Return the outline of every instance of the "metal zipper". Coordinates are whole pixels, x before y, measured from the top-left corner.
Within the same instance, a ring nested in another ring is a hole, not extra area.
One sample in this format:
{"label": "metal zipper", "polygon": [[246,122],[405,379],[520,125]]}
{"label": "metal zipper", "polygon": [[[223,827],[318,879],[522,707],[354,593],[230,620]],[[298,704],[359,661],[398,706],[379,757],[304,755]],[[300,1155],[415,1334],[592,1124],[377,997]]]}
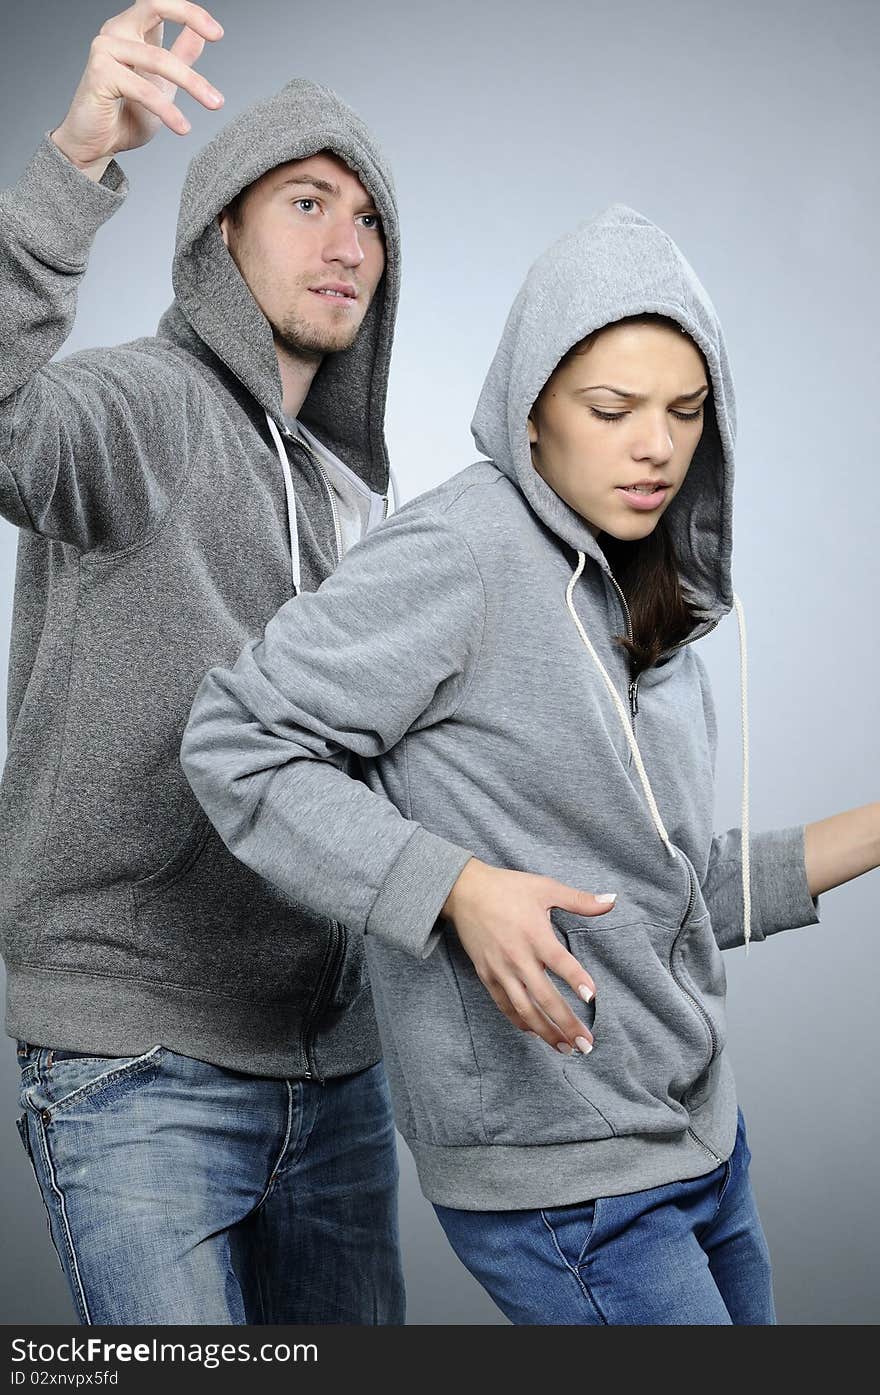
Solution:
{"label": "metal zipper", "polygon": [[689,902],[683,919],[670,949],[669,963],[670,973],[683,992],[695,1006],[699,1014],[705,1023],[709,1035],[711,1046],[711,1053],[704,1069],[708,1069],[717,1052],[718,1044],[712,1023],[699,1001],[687,988],[675,971],[673,964],[674,951],[682,934],[696,898],[696,890],[695,879],[689,861],[687,866],[690,888]]}
{"label": "metal zipper", "polygon": [[633,721],[633,730],[635,727],[635,718],[638,712],[638,685],[639,677],[629,682],[629,693],[631,710]]}
{"label": "metal zipper", "polygon": [[[623,607],[627,630],[628,639],[633,639],[633,630],[629,608],[624,593],[609,569],[607,575],[617,591]],[[641,674],[629,682],[628,688],[633,731],[635,733],[635,720],[638,710],[638,684]]]}
{"label": "metal zipper", "polygon": [[723,1160],[699,1138],[691,1128],[688,1128],[687,1132],[694,1140],[716,1163],[720,1164]]}
{"label": "metal zipper", "polygon": [[[717,1054],[718,1048],[717,1038],[711,1021],[697,998],[689,991],[676,972],[673,963],[674,951],[692,910],[696,897],[696,881],[689,862],[686,862],[689,881],[689,901],[678,932],[670,949],[669,964],[670,974],[680,989],[694,1005],[707,1028],[710,1040],[710,1055],[701,1074],[708,1070]],[[690,1126],[687,1131],[704,1150],[719,1163],[722,1161],[696,1134]],[[687,1095],[682,1097],[682,1104],[686,1105]]]}
{"label": "metal zipper", "polygon": [[315,452],[304,438],[297,436],[291,437],[306,450],[314,462],[325,489],[330,505],[334,528],[336,547],[336,564],[340,563],[343,553],[341,531],[333,491],[322,465]]}
{"label": "metal zipper", "polygon": [[[689,882],[689,901],[678,932],[670,950],[669,968],[671,976],[681,990],[694,1005],[707,1027],[711,1045],[710,1055],[703,1072],[709,1068],[717,1053],[717,1039],[711,1021],[699,1002],[678,977],[673,966],[672,959],[676,945],[691,912],[696,898],[696,883],[689,861],[687,867]],[[631,614],[624,594],[610,570],[606,573],[619,594],[625,615],[628,637],[633,638]],[[635,730],[635,717],[638,711],[638,685],[641,673],[628,686],[634,732]],[[723,1160],[698,1136],[692,1128],[688,1127],[687,1132],[694,1140],[715,1162],[720,1164]],[[720,616],[709,628],[700,634],[671,646],[669,653],[680,647],[684,647],[711,632],[720,622]],[[684,1096],[681,1103],[686,1104]]]}
{"label": "metal zipper", "polygon": [[332,992],[338,977],[344,955],[345,935],[342,929],[336,921],[331,919],[331,947],[322,969],[322,973],[303,1029],[303,1049],[306,1061],[306,1068],[304,1078],[323,1084],[325,1080],[317,1073],[316,1064],[310,1050],[315,1034],[312,1030]]}

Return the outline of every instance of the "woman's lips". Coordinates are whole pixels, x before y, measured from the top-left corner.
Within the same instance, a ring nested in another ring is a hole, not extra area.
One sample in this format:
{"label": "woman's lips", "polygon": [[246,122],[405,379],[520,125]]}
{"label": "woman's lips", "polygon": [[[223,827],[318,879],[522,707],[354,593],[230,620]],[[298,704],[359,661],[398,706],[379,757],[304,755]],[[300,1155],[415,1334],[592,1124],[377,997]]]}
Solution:
{"label": "woman's lips", "polygon": [[655,509],[661,505],[667,496],[669,486],[662,486],[649,493],[645,493],[625,487],[617,487],[615,492],[619,493],[631,507],[643,511],[649,511]]}

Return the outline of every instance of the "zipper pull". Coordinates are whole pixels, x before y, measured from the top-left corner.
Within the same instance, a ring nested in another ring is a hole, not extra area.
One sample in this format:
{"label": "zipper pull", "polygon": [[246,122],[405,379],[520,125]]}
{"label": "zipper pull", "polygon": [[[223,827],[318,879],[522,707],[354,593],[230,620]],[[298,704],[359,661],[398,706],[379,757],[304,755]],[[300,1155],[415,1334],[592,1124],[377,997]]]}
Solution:
{"label": "zipper pull", "polygon": [[638,678],[629,682],[629,690],[630,700],[633,717],[637,716],[638,708],[637,692]]}

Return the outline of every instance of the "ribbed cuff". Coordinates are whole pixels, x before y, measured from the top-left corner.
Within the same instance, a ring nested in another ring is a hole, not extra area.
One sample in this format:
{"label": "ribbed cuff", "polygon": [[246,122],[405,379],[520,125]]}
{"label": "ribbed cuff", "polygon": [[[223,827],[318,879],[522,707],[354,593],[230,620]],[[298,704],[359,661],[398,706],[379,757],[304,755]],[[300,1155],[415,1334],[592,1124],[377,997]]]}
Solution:
{"label": "ribbed cuff", "polygon": [[811,897],[806,874],[804,840],[805,825],[800,825],[755,834],[750,838],[753,936],[759,938],[784,930],[816,924],[820,919],[820,897]]}
{"label": "ribbed cuff", "polygon": [[461,871],[473,853],[447,841],[419,826],[404,847],[381,887],[366,922],[365,932],[420,959],[428,957],[438,941],[441,931],[436,922],[443,906]]}
{"label": "ribbed cuff", "polygon": [[47,132],[18,181],[8,192],[9,204],[16,220],[31,236],[34,247],[44,250],[49,262],[61,260],[69,265],[85,265],[97,230],[120,208],[128,192],[128,180],[115,160],[110,161],[100,181],[96,182],[74,166],[53,142]]}

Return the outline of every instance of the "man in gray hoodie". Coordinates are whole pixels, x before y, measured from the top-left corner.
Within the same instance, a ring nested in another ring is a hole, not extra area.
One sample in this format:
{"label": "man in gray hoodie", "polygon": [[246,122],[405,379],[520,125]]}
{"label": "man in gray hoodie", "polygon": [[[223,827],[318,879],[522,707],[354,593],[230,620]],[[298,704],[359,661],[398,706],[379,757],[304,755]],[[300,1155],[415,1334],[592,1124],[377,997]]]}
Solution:
{"label": "man in gray hoodie", "polygon": [[[7,1032],[18,1039],[22,1076],[20,1132],[47,1204],[51,1234],[83,1323],[396,1323],[404,1320],[396,1213],[397,1163],[393,1127],[361,939],[289,898],[231,857],[201,811],[179,767],[179,743],[197,683],[212,664],[229,662],[287,598],[317,588],[346,549],[386,515],[389,466],[382,422],[399,279],[398,225],[392,181],[369,131],[331,91],[299,79],[243,113],[193,158],[183,191],[173,269],[174,299],[153,336],[49,362],[69,334],[93,238],[128,190],[115,154],[147,142],[161,123],[183,135],[190,126],[173,100],[177,86],[212,109],[224,100],[192,66],[222,29],[203,8],[181,0],[140,1],[102,27],[66,119],[42,141],[19,183],[0,196],[0,512],[21,529],[10,661],[8,755],[0,793],[0,931],[8,973]],[[162,48],[163,19],[184,26],[170,50]]]}

